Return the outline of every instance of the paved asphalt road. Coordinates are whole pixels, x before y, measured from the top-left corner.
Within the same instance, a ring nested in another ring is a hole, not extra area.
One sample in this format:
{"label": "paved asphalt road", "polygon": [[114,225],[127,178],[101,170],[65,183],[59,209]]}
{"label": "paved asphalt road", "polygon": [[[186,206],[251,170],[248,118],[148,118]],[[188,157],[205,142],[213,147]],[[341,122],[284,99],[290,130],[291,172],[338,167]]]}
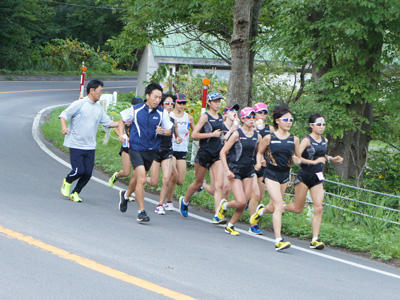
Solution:
{"label": "paved asphalt road", "polygon": [[[154,203],[146,202],[146,210],[150,213],[151,223],[143,225],[135,221],[137,212],[135,204],[131,204],[126,214],[121,214],[118,209],[118,191],[92,179],[82,193],[83,203],[79,204],[63,199],[59,192],[61,181],[69,170],[42,150],[32,137],[32,124],[37,112],[48,106],[71,102],[78,93],[78,82],[0,82],[0,126],[1,148],[0,189],[1,193],[0,210],[0,299],[160,299],[168,296],[182,299],[186,296],[204,299],[400,299],[400,270],[387,265],[372,261],[329,248],[319,252],[308,249],[308,241],[289,239],[296,246],[282,253],[276,253],[270,240],[271,234],[267,232],[265,240],[242,233],[238,238],[224,234],[223,228],[208,223],[201,217],[182,218],[176,211],[163,216],[153,214]],[[136,82],[119,82],[105,81],[106,87],[117,87],[121,91],[129,91]],[[210,219],[210,215],[191,209],[194,213]],[[106,180],[105,176],[96,171],[95,177]],[[65,155],[51,148],[63,159],[69,160]]]}

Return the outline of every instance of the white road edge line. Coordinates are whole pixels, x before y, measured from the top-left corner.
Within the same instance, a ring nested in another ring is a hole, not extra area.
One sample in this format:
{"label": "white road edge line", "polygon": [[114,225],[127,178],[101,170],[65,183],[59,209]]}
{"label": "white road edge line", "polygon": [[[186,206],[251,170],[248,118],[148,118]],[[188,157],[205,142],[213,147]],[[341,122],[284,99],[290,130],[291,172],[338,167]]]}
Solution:
{"label": "white road edge line", "polygon": [[[66,167],[71,168],[71,165],[52,152],[44,143],[40,140],[39,131],[40,120],[44,112],[51,110],[55,108],[68,105],[69,104],[63,104],[59,105],[55,105],[44,108],[37,113],[33,122],[32,129],[32,134],[34,139],[39,146],[44,152],[57,161]],[[388,276],[393,278],[400,279],[400,275],[388,272],[364,265],[318,252],[308,249],[293,245],[292,244],[291,248],[313,255],[319,256],[324,258],[345,264],[350,265],[354,267],[366,270]],[[264,236],[256,235],[250,233],[246,231],[241,229],[236,229],[242,234],[248,235],[254,238],[265,240],[269,242],[275,243],[274,239],[269,238]],[[190,213],[189,212],[189,216],[196,219],[207,223],[211,223],[210,220],[201,216]],[[96,177],[92,176],[91,179],[103,185],[108,187],[108,182],[107,182]],[[159,202],[145,197],[145,201],[155,204]],[[119,191],[123,189],[115,186],[113,188]],[[174,208],[174,212],[175,211],[179,213],[178,209]]]}

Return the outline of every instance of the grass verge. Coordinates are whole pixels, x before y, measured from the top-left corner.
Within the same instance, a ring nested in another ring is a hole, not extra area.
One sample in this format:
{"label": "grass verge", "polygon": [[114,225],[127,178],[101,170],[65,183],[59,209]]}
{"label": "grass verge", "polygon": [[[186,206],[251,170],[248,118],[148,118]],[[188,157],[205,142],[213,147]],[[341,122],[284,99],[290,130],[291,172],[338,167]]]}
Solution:
{"label": "grass verge", "polygon": [[[376,258],[388,262],[392,262],[399,266],[398,260],[400,257],[400,230],[398,226],[386,223],[376,220],[361,218],[355,218],[339,212],[333,208],[325,207],[323,221],[321,228],[320,239],[329,245],[344,248],[352,251],[366,253],[372,258]],[[119,154],[120,142],[111,138],[107,145],[103,145],[104,132],[100,130],[97,138],[96,167],[111,175],[114,172],[120,170],[122,166]],[[312,235],[311,226],[312,207],[307,206],[302,214],[296,215],[297,214],[286,213],[282,219],[282,233],[288,235],[305,239],[311,239]],[[52,111],[48,119],[41,128],[45,138],[51,142],[57,147],[67,152],[69,150],[62,146],[64,137],[60,133],[60,127],[58,117],[63,108],[59,108]],[[204,191],[193,197],[191,204],[213,211],[213,198]],[[193,182],[194,178],[194,169],[189,166],[184,184],[176,188],[176,196],[184,195],[189,184]],[[260,223],[261,227],[272,232],[272,217],[269,215],[263,217]],[[242,222],[248,222],[249,214],[246,210],[241,219]],[[264,197],[263,202],[268,204],[268,198]],[[157,188],[151,190],[159,190],[160,186]],[[228,215],[233,212],[229,211]]]}

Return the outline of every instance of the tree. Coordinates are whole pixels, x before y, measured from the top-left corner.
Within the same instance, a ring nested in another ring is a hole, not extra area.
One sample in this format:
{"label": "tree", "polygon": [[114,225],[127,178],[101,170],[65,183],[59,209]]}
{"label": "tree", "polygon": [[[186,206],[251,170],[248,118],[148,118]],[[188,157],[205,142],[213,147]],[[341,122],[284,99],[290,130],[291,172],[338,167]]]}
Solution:
{"label": "tree", "polygon": [[[118,38],[113,39],[111,43],[116,49],[115,54],[120,56],[122,60],[128,61],[138,48],[142,48],[153,41],[159,41],[170,33],[182,33],[189,39],[199,42],[201,46],[217,55],[232,66],[232,70],[228,93],[228,102],[238,103],[242,106],[251,105],[252,99],[251,92],[254,57],[255,53],[251,48],[258,31],[258,18],[262,0],[222,0],[218,1],[210,0],[199,1],[191,0],[178,0],[172,1],[152,0],[125,1],[125,6],[128,10],[128,14],[124,18],[125,26],[123,31]],[[225,53],[219,45],[230,45],[230,53]]]}
{"label": "tree", "polygon": [[297,99],[297,106],[307,103],[303,110],[307,111],[316,110],[324,112],[329,122],[330,144],[330,152],[344,156],[345,160],[343,164],[336,167],[336,171],[343,177],[359,178],[366,161],[369,142],[371,138],[371,126],[374,121],[373,106],[384,97],[385,92],[382,88],[384,80],[383,73],[385,65],[393,62],[393,49],[400,45],[400,26],[399,19],[400,3],[396,1],[372,0],[304,1],[284,0],[282,1],[269,1],[270,14],[263,16],[263,22],[273,28],[272,35],[267,38],[272,47],[289,59],[292,64],[311,67],[312,77],[305,90],[306,95]]}

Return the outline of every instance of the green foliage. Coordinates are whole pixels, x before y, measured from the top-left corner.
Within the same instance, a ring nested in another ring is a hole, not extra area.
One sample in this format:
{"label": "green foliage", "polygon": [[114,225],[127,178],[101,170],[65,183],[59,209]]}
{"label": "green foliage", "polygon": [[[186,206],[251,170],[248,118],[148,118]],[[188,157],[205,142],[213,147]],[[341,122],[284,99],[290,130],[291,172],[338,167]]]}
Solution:
{"label": "green foliage", "polygon": [[99,49],[95,50],[86,43],[68,39],[64,40],[60,39],[54,39],[50,42],[48,42],[44,45],[39,47],[32,56],[34,64],[37,69],[48,71],[66,71],[79,70],[83,60],[90,71],[111,72],[116,66],[115,61],[108,55]]}

